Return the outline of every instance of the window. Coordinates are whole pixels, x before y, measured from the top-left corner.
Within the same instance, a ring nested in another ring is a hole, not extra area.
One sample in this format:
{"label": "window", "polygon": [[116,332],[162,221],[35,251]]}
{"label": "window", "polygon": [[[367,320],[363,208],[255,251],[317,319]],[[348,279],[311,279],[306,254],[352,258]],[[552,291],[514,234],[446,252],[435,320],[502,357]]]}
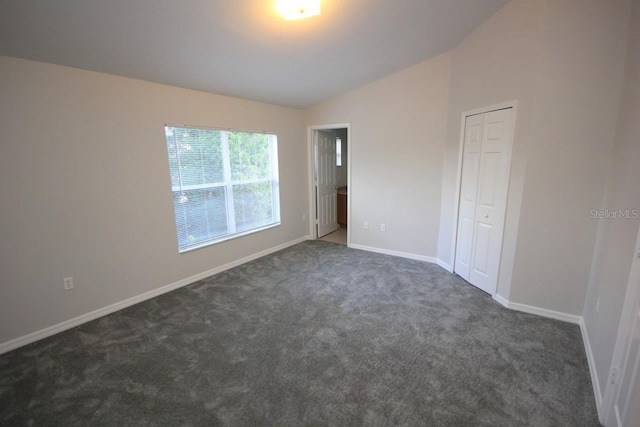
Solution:
{"label": "window", "polygon": [[268,228],[280,224],[277,152],[277,136],[269,134],[170,126],[165,126],[166,137],[179,251],[183,252]]}
{"label": "window", "polygon": [[342,166],[342,141],[340,137],[336,137],[336,165],[338,166]]}

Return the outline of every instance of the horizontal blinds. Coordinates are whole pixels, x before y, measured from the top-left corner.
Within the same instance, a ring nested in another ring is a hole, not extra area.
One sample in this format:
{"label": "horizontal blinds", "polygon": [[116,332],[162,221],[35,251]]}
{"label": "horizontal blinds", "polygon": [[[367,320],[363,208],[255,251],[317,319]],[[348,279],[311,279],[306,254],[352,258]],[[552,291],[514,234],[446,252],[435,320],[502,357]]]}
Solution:
{"label": "horizontal blinds", "polygon": [[280,220],[279,210],[277,158],[277,136],[269,134],[166,126],[165,130],[179,251],[184,251],[278,224]]}

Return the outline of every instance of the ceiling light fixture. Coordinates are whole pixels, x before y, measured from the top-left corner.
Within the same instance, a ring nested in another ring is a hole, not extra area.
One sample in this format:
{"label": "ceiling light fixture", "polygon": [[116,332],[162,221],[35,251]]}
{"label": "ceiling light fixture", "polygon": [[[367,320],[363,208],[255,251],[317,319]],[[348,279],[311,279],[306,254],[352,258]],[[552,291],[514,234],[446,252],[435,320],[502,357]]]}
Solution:
{"label": "ceiling light fixture", "polygon": [[287,20],[294,20],[308,18],[314,16],[320,15],[320,4],[321,0],[278,0],[276,6],[279,13]]}

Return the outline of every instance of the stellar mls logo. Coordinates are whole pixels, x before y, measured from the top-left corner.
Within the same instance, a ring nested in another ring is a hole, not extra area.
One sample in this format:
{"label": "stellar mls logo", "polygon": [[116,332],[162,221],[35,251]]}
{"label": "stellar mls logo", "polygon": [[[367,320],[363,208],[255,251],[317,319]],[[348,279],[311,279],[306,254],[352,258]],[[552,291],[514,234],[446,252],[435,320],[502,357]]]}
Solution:
{"label": "stellar mls logo", "polygon": [[590,212],[590,219],[638,219],[640,216],[640,210],[636,209],[621,209],[615,210],[605,209],[601,210],[592,209]]}

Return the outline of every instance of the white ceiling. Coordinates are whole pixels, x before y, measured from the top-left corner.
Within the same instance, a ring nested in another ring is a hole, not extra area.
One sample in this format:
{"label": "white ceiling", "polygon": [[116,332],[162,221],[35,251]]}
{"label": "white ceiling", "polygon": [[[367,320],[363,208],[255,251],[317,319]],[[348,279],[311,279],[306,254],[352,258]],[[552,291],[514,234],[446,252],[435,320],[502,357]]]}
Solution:
{"label": "white ceiling", "polygon": [[274,12],[275,0],[1,0],[0,5],[0,54],[81,68],[183,87],[300,108],[308,107],[450,50],[475,28],[503,6],[509,0],[322,0],[322,16],[299,21],[285,21]]}

